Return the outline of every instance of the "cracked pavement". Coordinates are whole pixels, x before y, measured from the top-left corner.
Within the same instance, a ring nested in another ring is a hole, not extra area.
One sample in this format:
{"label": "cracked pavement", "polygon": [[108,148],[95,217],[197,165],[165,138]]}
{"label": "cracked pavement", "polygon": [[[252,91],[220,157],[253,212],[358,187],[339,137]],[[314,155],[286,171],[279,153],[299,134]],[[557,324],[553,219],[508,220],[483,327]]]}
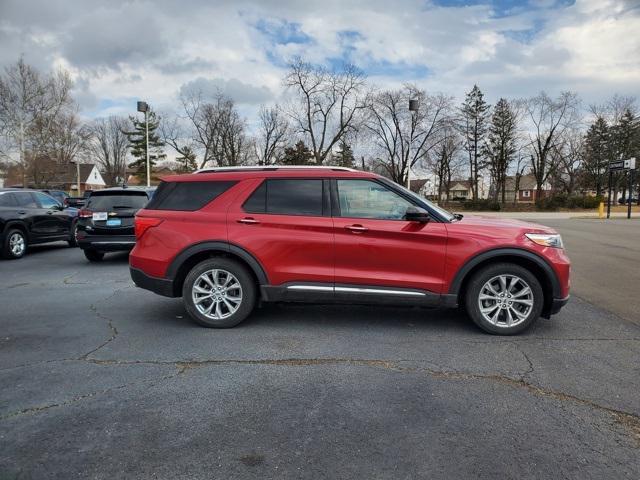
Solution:
{"label": "cracked pavement", "polygon": [[345,306],[268,305],[238,327],[224,331],[199,328],[188,319],[179,299],[166,299],[132,286],[124,254],[107,256],[104,264],[88,264],[80,251],[56,245],[37,247],[21,261],[0,262],[0,479],[9,478],[456,478],[640,478],[640,326],[575,297],[559,315],[514,338],[484,335],[457,311]]}

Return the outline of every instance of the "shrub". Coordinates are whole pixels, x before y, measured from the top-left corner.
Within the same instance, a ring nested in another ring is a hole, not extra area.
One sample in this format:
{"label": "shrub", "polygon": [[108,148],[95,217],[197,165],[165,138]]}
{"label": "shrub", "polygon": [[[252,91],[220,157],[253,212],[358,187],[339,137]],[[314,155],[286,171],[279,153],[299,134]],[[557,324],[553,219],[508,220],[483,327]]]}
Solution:
{"label": "shrub", "polygon": [[478,199],[474,200],[468,200],[463,203],[464,210],[479,211],[500,211],[501,207],[500,203],[494,201],[489,199]]}

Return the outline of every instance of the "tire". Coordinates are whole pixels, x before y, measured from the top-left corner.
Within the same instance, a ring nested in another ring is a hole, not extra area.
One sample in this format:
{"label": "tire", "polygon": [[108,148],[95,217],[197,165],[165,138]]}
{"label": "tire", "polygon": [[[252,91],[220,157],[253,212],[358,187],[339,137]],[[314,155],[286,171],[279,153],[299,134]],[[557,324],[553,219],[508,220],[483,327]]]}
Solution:
{"label": "tire", "polygon": [[104,253],[103,252],[99,252],[95,250],[89,249],[85,249],[84,252],[85,257],[91,262],[98,262],[102,261],[104,257]]}
{"label": "tire", "polygon": [[[188,313],[195,322],[202,326],[212,328],[227,328],[234,327],[247,318],[255,306],[257,295],[256,283],[252,275],[246,267],[235,260],[220,257],[206,260],[199,263],[193,267],[186,277],[182,290],[183,302]],[[218,296],[213,298],[207,297],[212,290]],[[214,287],[214,271],[217,272],[217,280]],[[201,301],[196,304],[195,297],[200,296]],[[217,291],[212,289],[219,287],[224,290]],[[210,314],[206,314],[208,308]],[[229,286],[225,287],[226,282]]]}
{"label": "tire", "polygon": [[540,283],[534,274],[525,268],[515,264],[507,263],[496,263],[483,268],[474,275],[467,286],[464,302],[468,314],[477,325],[486,332],[499,335],[515,335],[527,329],[540,317],[544,304],[544,294]]}
{"label": "tire", "polygon": [[3,245],[2,246],[2,257],[6,259],[18,259],[24,256],[28,246],[28,242],[25,233],[19,229],[10,229],[5,236]]}
{"label": "tire", "polygon": [[68,245],[73,248],[78,246],[77,241],[76,235],[77,233],[77,220],[75,220],[74,222],[73,220],[71,227],[70,236],[68,240],[67,241]]}

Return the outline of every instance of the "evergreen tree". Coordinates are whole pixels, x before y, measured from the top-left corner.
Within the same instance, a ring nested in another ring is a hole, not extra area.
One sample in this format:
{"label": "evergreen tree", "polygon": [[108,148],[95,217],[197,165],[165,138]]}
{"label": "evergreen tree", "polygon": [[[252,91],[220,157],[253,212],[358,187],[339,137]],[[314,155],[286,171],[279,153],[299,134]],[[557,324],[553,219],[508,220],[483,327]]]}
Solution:
{"label": "evergreen tree", "polygon": [[283,157],[281,163],[284,165],[310,165],[314,164],[313,160],[315,156],[313,154],[301,139],[293,147],[289,147],[285,148]]}
{"label": "evergreen tree", "polygon": [[585,152],[584,167],[587,181],[590,187],[595,187],[596,195],[601,195],[604,187],[608,163],[611,157],[610,138],[609,126],[603,117],[598,117],[594,123],[588,129],[585,139]]}
{"label": "evergreen tree", "polygon": [[499,195],[501,191],[501,201],[505,204],[505,189],[507,173],[511,162],[516,151],[516,138],[517,122],[515,113],[506,99],[500,98],[495,107],[489,128],[487,141],[484,151],[488,159],[494,186],[494,197],[497,202]]}
{"label": "evergreen tree", "polygon": [[[144,119],[140,120],[136,117],[130,116],[129,118],[132,124],[133,130],[125,133],[129,140],[129,146],[132,155],[136,160],[129,165],[136,171],[136,175],[141,181],[146,179],[146,142],[145,123]],[[156,116],[155,112],[149,110],[148,115],[149,160],[151,171],[158,160],[164,159],[166,156],[163,152],[164,143],[156,132],[159,125],[159,120]]]}
{"label": "evergreen tree", "polygon": [[351,146],[343,140],[341,140],[339,145],[339,149],[337,153],[334,157],[337,166],[351,168],[355,168],[355,160]]}
{"label": "evergreen tree", "polygon": [[472,184],[473,198],[478,199],[478,191],[479,173],[485,166],[482,161],[483,153],[482,145],[486,136],[490,105],[485,102],[483,94],[476,84],[473,89],[468,93],[461,107],[462,120],[461,125],[461,130],[465,139],[465,148],[469,155],[470,180]]}
{"label": "evergreen tree", "polygon": [[176,162],[178,162],[179,166],[177,170],[180,173],[189,173],[195,171],[197,168],[196,155],[190,147],[186,146],[181,149],[181,156],[176,157]]}

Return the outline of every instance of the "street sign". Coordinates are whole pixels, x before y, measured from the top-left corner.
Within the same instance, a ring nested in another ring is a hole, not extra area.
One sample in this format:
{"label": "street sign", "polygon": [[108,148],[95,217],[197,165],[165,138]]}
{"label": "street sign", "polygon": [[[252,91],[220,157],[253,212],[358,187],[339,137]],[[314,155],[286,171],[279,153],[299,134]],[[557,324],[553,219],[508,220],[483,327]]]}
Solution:
{"label": "street sign", "polygon": [[618,161],[614,161],[610,163],[610,171],[618,171],[625,170],[625,162],[624,160],[620,160]]}
{"label": "street sign", "polygon": [[636,166],[636,161],[635,157],[625,160],[619,160],[610,162],[610,169],[611,171],[634,170]]}

